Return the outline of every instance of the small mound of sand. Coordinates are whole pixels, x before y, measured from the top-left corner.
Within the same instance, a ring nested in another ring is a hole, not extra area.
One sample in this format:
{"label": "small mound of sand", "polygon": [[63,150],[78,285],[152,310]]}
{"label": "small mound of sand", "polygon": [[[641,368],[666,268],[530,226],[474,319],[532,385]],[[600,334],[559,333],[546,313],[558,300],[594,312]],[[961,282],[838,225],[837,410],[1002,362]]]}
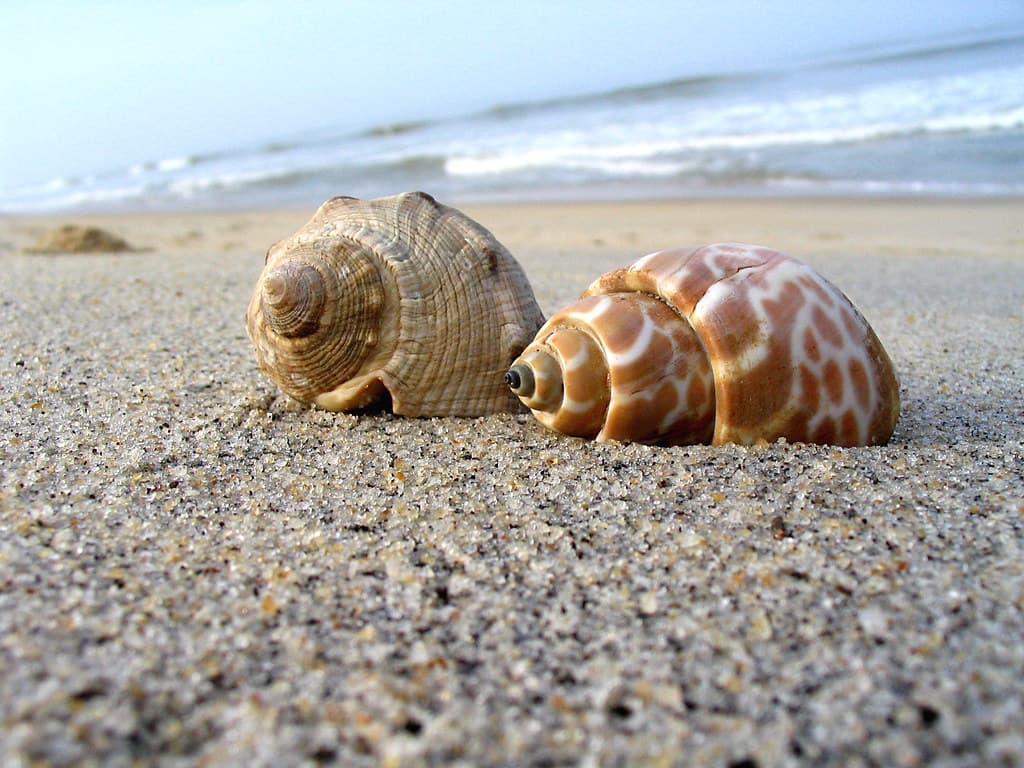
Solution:
{"label": "small mound of sand", "polygon": [[57,253],[108,253],[131,252],[139,250],[133,247],[123,239],[97,227],[68,224],[59,227],[41,236],[33,246],[23,249],[28,253],[52,254]]}

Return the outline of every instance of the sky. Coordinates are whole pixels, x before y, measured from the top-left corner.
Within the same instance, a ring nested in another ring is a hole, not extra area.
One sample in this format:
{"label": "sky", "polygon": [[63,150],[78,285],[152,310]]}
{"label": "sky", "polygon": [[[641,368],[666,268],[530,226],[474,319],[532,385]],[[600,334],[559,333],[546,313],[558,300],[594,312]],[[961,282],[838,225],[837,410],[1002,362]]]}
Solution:
{"label": "sky", "polygon": [[497,104],[554,97],[721,71],[741,71],[852,48],[955,33],[962,30],[1024,25],[1024,0],[749,0],[518,1],[514,3],[336,0],[283,3],[278,0],[180,0],[174,3],[67,0],[0,0],[0,19],[7,33],[0,49],[0,188],[41,183],[58,178],[237,146],[248,146],[328,127],[357,129],[377,124],[468,113]]}

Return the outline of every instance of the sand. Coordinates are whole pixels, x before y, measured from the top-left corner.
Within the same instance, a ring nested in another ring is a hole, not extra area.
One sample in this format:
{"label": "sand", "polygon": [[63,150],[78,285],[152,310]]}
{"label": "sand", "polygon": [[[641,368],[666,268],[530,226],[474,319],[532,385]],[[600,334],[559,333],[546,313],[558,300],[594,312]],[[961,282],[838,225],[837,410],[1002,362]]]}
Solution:
{"label": "sand", "polygon": [[[811,262],[856,301],[890,352],[902,380],[903,416],[889,446],[852,449],[797,445],[668,448],[584,442],[547,432],[526,415],[421,420],[310,411],[281,397],[257,371],[242,317],[267,247],[302,224],[312,211],[0,217],[0,765],[711,765],[1024,765],[1024,201],[757,200],[468,206],[519,257],[546,313],[573,299],[597,274],[659,247],[742,239],[779,247]],[[112,255],[41,256],[21,253],[48,229],[66,223],[101,225],[148,252]]]}

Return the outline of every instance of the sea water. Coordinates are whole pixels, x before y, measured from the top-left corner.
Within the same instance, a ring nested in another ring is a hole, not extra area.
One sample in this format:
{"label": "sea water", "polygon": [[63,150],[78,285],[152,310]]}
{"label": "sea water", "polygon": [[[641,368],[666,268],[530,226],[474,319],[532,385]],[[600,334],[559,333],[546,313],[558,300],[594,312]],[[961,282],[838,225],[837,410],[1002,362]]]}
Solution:
{"label": "sea water", "polygon": [[542,102],[497,105],[480,113],[346,131],[322,129],[254,146],[141,162],[88,177],[56,179],[42,186],[0,189],[0,210],[109,209],[314,205],[331,195],[376,196],[418,188],[455,201],[788,194],[1005,196],[1024,194],[1024,35],[1018,31],[925,44],[844,51],[786,67],[744,72],[716,72],[600,93],[585,93]]}

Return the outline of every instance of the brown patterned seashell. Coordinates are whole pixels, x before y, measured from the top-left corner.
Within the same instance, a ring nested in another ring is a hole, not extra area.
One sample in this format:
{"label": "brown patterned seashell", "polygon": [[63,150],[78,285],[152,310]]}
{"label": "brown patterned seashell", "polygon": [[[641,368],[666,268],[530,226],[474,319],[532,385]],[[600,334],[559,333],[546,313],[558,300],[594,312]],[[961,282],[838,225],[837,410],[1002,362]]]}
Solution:
{"label": "brown patterned seashell", "polygon": [[488,231],[468,217],[420,192],[373,200],[338,197],[325,202],[311,220],[293,236],[272,246],[247,311],[247,328],[263,372],[290,397],[330,410],[356,410],[390,395],[392,411],[406,416],[482,415],[521,407],[502,382],[502,374],[540,328],[543,318],[519,264]]}
{"label": "brown patterned seashell", "polygon": [[506,382],[544,425],[566,434],[589,438],[669,444],[706,443],[810,442],[848,446],[882,444],[890,438],[898,418],[900,392],[891,361],[870,326],[845,295],[805,263],[772,249],[747,244],[716,244],[693,249],[666,250],[645,256],[629,267],[606,274],[593,283],[577,302],[551,317],[506,375]]}

